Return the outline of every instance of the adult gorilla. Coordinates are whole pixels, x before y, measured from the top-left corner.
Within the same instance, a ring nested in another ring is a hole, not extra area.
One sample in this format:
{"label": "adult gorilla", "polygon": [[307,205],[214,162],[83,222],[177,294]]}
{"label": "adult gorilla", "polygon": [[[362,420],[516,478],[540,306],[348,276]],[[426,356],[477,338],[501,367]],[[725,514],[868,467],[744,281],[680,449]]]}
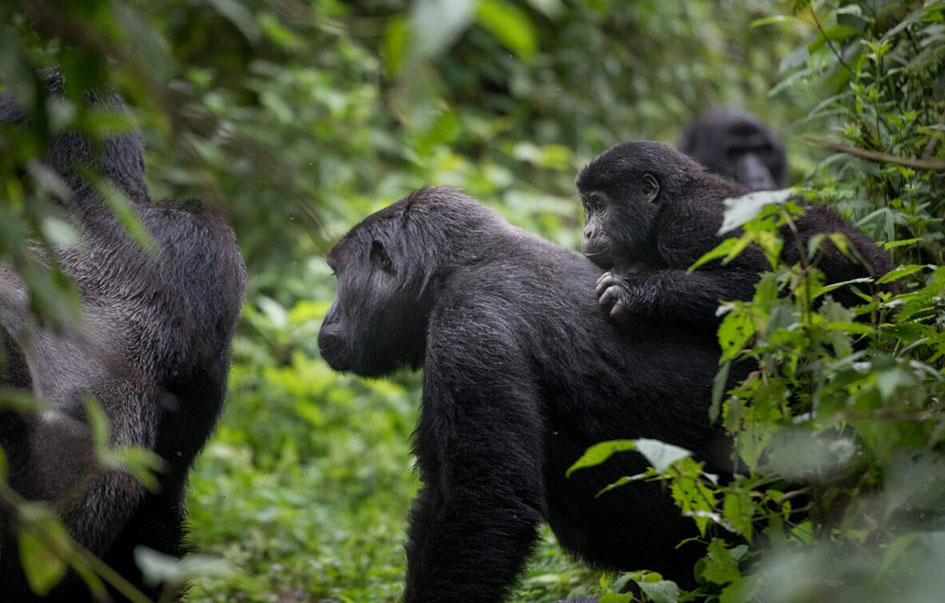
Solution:
{"label": "adult gorilla", "polygon": [[[142,590],[156,597],[159,591],[144,584],[134,561],[133,549],[143,545],[169,555],[182,555],[185,512],[183,499],[188,469],[209,436],[223,405],[229,362],[229,348],[244,289],[245,270],[233,233],[220,218],[195,203],[151,203],[144,181],[144,152],[140,136],[133,132],[106,139],[99,149],[77,132],[56,136],[42,161],[59,174],[68,190],[54,201],[81,238],[78,245],[53,248],[55,262],[75,285],[81,300],[81,320],[54,330],[40,323],[32,313],[28,290],[14,268],[0,263],[0,363],[0,386],[30,390],[47,405],[33,413],[0,412],[0,442],[9,460],[9,484],[24,498],[49,502],[60,514],[72,537]],[[167,470],[159,476],[159,490],[151,492],[124,471],[99,464],[85,410],[88,399],[95,399],[109,420],[112,446],[137,446],[151,450],[167,461]],[[20,567],[15,538],[19,516],[3,508],[0,518],[0,599],[20,602],[34,599]],[[155,242],[153,249],[140,249],[107,207],[85,174],[109,182],[127,197],[130,207]],[[46,600],[79,601],[89,598],[88,590],[72,575],[51,592]],[[0,119],[28,132],[30,126],[11,93],[0,94]],[[83,99],[103,110],[121,111],[124,106],[117,94],[87,92]],[[61,95],[62,80],[54,72],[46,74],[51,95]]]}
{"label": "adult gorilla", "polygon": [[680,139],[678,149],[688,155],[715,173],[754,190],[767,190],[785,187],[787,172],[787,158],[783,144],[776,134],[759,117],[742,110],[723,107],[708,110],[695,119],[686,129]]}
{"label": "adult gorilla", "polygon": [[692,584],[691,568],[699,547],[673,548],[693,532],[691,519],[683,518],[659,483],[635,483],[595,498],[597,491],[618,477],[643,471],[645,460],[635,453],[618,455],[603,465],[565,478],[565,470],[591,445],[611,438],[653,437],[707,455],[717,434],[708,424],[707,409],[718,355],[713,337],[691,334],[673,321],[631,318],[624,337],[611,327],[593,292],[602,271],[583,257],[509,225],[495,213],[454,190],[427,187],[370,216],[339,240],[327,258],[338,279],[338,293],[317,338],[324,358],[335,369],[374,377],[405,367],[424,368],[423,402],[413,444],[423,485],[409,518],[406,602],[501,601],[526,562],[540,520],[547,520],[563,546],[594,564],[615,569],[651,568],[685,585]]}

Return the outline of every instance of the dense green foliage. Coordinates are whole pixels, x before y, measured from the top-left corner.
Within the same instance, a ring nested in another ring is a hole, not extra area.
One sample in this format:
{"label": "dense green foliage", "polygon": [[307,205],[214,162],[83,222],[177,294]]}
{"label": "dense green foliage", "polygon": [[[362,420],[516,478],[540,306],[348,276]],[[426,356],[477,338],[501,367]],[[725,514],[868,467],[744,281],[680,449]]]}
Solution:
{"label": "dense green foliage", "polygon": [[[730,104],[757,112],[788,140],[793,178],[810,201],[838,207],[878,240],[890,242],[901,292],[867,300],[856,310],[812,302],[826,293],[815,265],[773,266],[753,301],[730,304],[720,335],[726,361],[749,358],[760,367],[742,386],[719,394],[713,415],[735,434],[743,473],[720,486],[688,457],[637,478],[664,479],[683,511],[691,514],[705,536],[708,557],[696,568],[703,595],[724,600],[917,600],[933,597],[945,540],[935,519],[945,510],[945,459],[941,458],[943,374],[945,207],[945,5],[941,2],[686,2],[594,0],[344,1],[57,2],[32,1],[0,6],[0,85],[34,99],[36,67],[61,65],[73,92],[105,80],[118,87],[135,108],[130,119],[147,137],[149,182],[154,197],[198,196],[227,214],[236,231],[252,274],[234,356],[227,412],[190,480],[191,541],[199,551],[223,561],[169,568],[150,560],[161,571],[195,575],[190,601],[396,600],[403,587],[403,519],[416,488],[408,445],[419,402],[419,375],[372,381],[333,374],[319,357],[314,337],[335,288],[321,256],[334,239],[362,217],[425,183],[455,185],[496,208],[514,223],[574,249],[583,221],[571,184],[579,166],[620,139],[651,138],[672,144],[686,122],[707,105]],[[61,243],[69,232],[44,200],[42,175],[27,189],[14,168],[41,154],[47,140],[28,139],[0,128],[0,258],[15,265],[32,286],[38,311],[50,321],[68,317],[74,296],[54,273],[40,269],[26,252],[28,240]],[[610,602],[629,600],[605,577],[566,558],[546,531],[515,599],[544,602],[576,593],[604,594]],[[50,133],[77,126],[97,135],[125,127],[85,109],[73,100],[30,109]],[[792,218],[791,203],[736,208],[755,242],[776,246],[773,225]],[[675,589],[653,574],[634,574],[643,593],[657,602],[675,600]],[[31,547],[37,563],[49,563],[41,543]],[[648,442],[640,452],[666,451]],[[782,283],[793,295],[776,297]]]}

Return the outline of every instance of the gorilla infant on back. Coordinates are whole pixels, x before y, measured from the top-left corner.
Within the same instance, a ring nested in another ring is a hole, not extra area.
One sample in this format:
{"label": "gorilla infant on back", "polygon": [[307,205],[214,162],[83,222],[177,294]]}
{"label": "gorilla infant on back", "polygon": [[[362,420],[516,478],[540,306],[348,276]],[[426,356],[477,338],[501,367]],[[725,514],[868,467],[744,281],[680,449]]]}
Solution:
{"label": "gorilla infant on back", "polygon": [[[617,144],[590,162],[579,174],[576,184],[585,210],[586,222],[582,247],[587,257],[603,268],[612,269],[599,280],[596,289],[601,305],[608,309],[612,318],[620,323],[632,315],[658,317],[684,322],[713,331],[717,325],[716,310],[720,300],[750,299],[760,274],[770,267],[759,250],[748,248],[726,265],[715,261],[689,274],[687,269],[724,239],[718,235],[723,219],[725,199],[750,193],[747,188],[711,174],[694,160],[657,142],[635,141]],[[861,260],[852,260],[825,239],[814,262],[824,274],[827,284],[865,277],[877,277],[893,269],[890,257],[869,238],[839,216],[826,209],[802,204],[805,212],[796,222],[796,231],[784,226],[779,233],[784,241],[780,260],[791,266],[799,261],[798,238],[805,250],[812,236],[837,232],[845,235]],[[834,298],[848,306],[862,302],[851,286],[833,291]]]}

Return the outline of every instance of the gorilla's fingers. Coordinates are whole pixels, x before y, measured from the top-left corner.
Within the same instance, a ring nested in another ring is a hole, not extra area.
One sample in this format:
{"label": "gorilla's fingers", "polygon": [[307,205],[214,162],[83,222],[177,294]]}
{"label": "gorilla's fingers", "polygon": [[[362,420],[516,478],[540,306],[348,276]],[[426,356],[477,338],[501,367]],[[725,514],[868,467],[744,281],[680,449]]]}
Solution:
{"label": "gorilla's fingers", "polygon": [[597,282],[595,293],[599,297],[608,289],[612,287],[620,285],[620,279],[611,272],[606,272]]}
{"label": "gorilla's fingers", "polygon": [[612,320],[617,321],[627,314],[627,306],[619,300],[612,308],[609,315]]}
{"label": "gorilla's fingers", "polygon": [[604,308],[621,303],[622,291],[618,285],[612,285],[606,289],[599,299],[599,305]]}
{"label": "gorilla's fingers", "polygon": [[596,288],[599,295],[602,290],[601,285],[605,280],[613,278],[612,272],[608,271],[599,277],[596,284]]}

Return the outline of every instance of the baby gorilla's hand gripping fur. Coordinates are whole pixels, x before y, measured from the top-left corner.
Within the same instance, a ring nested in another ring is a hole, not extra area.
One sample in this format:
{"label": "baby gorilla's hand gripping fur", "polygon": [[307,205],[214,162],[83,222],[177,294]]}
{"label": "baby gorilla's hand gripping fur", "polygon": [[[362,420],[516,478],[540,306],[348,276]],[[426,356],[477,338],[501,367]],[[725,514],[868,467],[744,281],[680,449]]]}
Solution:
{"label": "baby gorilla's hand gripping fur", "polygon": [[613,322],[620,323],[625,322],[626,317],[637,309],[639,296],[643,293],[631,285],[628,279],[610,271],[603,274],[598,281],[596,287],[596,293],[600,306],[608,311],[608,315]]}

